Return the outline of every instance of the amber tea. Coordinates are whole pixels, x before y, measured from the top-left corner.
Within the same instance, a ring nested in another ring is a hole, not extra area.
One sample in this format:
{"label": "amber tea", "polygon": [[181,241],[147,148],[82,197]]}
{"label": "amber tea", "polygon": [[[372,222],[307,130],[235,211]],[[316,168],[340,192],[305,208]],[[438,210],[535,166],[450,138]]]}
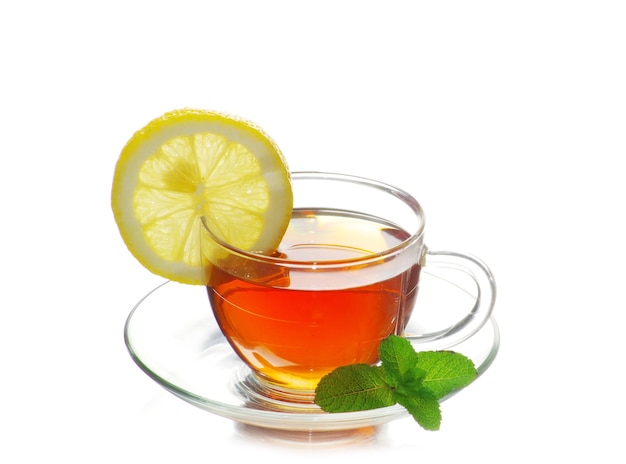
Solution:
{"label": "amber tea", "polygon": [[[313,389],[321,377],[338,366],[356,363],[375,363],[378,358],[377,351],[380,341],[389,335],[402,333],[416,297],[420,268],[418,261],[399,271],[387,261],[394,258],[379,258],[375,255],[394,247],[409,238],[410,234],[380,219],[341,211],[295,211],[278,253],[278,258],[286,262],[339,264],[331,269],[286,267],[270,276],[254,277],[254,269],[239,266],[227,269],[217,266],[211,270],[208,284],[210,301],[221,329],[239,355],[263,377],[291,388]],[[369,263],[352,262],[367,256],[373,257]]]}

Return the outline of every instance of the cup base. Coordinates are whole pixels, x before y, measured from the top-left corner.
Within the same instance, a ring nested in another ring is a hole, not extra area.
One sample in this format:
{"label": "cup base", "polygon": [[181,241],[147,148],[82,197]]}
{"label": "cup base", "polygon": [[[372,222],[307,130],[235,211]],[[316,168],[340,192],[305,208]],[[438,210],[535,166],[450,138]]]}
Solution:
{"label": "cup base", "polygon": [[322,410],[315,402],[315,390],[293,389],[277,384],[268,381],[252,372],[241,372],[235,380],[234,387],[239,395],[245,398],[249,407],[266,410],[284,412],[313,413],[318,413]]}

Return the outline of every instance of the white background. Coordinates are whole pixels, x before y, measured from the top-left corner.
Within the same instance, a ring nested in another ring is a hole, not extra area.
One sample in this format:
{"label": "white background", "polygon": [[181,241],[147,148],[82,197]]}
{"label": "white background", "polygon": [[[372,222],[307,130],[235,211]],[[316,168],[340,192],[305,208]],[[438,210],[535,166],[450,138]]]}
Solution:
{"label": "white background", "polygon": [[[0,462],[169,462],[206,463],[221,459],[328,461],[404,459],[425,462],[563,462],[575,458],[596,462],[624,462],[624,354],[625,170],[621,161],[626,154],[626,5],[618,1],[324,1],[177,1],[77,2],[61,1],[3,2],[0,8],[1,259],[0,386]],[[231,112],[257,122],[279,143],[293,170],[330,170],[372,177],[406,188],[419,199],[427,213],[427,241],[431,248],[468,251],[488,262],[496,277],[499,291],[495,314],[503,333],[500,355],[480,381],[444,404],[442,430],[426,433],[408,418],[394,422],[371,439],[349,446],[277,443],[189,405],[163,391],[134,365],[123,344],[122,331],[126,316],[140,297],[163,281],[136,263],[121,241],[110,208],[111,175],[121,148],[134,131],[165,111],[187,106]]]}

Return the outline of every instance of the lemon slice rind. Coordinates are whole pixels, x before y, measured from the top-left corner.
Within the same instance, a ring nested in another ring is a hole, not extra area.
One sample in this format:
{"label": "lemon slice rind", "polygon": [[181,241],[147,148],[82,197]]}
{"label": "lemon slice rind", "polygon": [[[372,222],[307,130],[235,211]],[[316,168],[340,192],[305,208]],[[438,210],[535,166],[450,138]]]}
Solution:
{"label": "lemon slice rind", "polygon": [[284,157],[272,139],[253,123],[225,114],[193,109],[184,109],[167,113],[151,122],[133,135],[123,149],[115,169],[111,200],[114,216],[125,244],[138,261],[153,273],[182,283],[203,284],[199,239],[200,221],[203,216],[214,234],[233,247],[260,253],[271,253],[276,249],[289,223],[293,201],[289,171]]}

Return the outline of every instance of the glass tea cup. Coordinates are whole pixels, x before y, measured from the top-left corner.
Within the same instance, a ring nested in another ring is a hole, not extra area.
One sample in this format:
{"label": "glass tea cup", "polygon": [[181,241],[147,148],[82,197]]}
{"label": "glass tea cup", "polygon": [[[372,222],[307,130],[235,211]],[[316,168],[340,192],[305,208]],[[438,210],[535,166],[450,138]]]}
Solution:
{"label": "glass tea cup", "polygon": [[[495,300],[495,282],[490,270],[478,259],[462,253],[428,250],[424,243],[425,218],[421,206],[410,194],[396,187],[372,180],[340,174],[313,172],[292,172],[294,208],[290,224],[276,253],[269,256],[240,250],[220,241],[202,221],[201,236],[204,275],[210,303],[216,320],[223,334],[236,353],[252,372],[247,381],[260,396],[298,403],[312,402],[315,387],[321,378],[339,366],[357,363],[377,363],[379,342],[391,334],[399,335],[426,347],[449,348],[474,335],[490,317]],[[423,266],[458,269],[470,276],[476,287],[476,303],[454,322],[434,330],[409,332],[408,322],[419,317],[419,311],[414,311]]]}

